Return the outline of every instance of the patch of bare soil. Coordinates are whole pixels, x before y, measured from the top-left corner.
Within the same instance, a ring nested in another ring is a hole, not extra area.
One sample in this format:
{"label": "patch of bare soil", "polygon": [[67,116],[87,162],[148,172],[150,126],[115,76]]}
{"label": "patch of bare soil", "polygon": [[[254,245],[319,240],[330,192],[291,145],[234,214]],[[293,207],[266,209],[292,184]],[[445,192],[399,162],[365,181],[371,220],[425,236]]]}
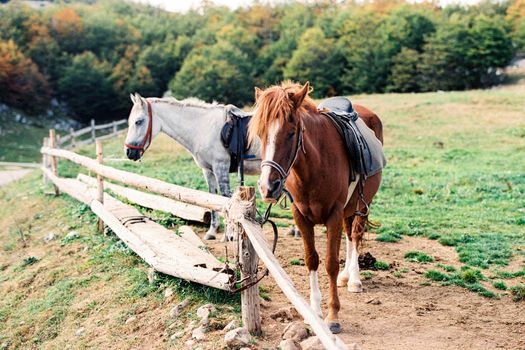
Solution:
{"label": "patch of bare soil", "polygon": [[[392,267],[389,271],[374,271],[371,279],[362,279],[364,293],[351,293],[342,287],[338,288],[341,305],[340,319],[343,329],[341,337],[347,344],[356,342],[365,349],[498,349],[525,349],[525,314],[522,303],[514,303],[508,295],[499,299],[488,299],[456,286],[441,286],[426,279],[423,274],[427,269],[434,268],[434,264],[409,263],[404,258],[404,254],[411,250],[423,251],[432,256],[437,262],[460,267],[454,248],[442,246],[438,242],[416,237],[404,237],[399,243],[385,243],[374,241],[375,235],[368,234],[361,253],[369,252],[376,258],[390,263]],[[258,348],[272,348],[279,344],[282,331],[289,321],[269,317],[282,307],[289,307],[290,303],[271,278],[263,279],[262,285],[268,288],[271,299],[262,310],[264,336],[258,343]],[[275,254],[300,291],[308,301],[309,286],[306,266],[291,265],[292,259],[301,259],[303,255],[302,240],[282,235]],[[323,312],[327,311],[328,278],[321,261],[319,278],[323,297]],[[319,229],[316,233],[316,244],[322,260],[326,250],[326,234]],[[215,243],[216,255],[220,256],[224,249]],[[404,268],[408,269],[407,273],[399,272]]]}

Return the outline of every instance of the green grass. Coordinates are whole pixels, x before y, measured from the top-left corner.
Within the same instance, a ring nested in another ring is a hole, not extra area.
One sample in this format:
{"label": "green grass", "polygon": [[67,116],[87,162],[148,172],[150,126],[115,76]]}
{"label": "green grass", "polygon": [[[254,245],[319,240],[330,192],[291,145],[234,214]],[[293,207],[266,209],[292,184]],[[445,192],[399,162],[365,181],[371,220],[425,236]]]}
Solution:
{"label": "green grass", "polygon": [[403,237],[399,234],[392,232],[384,232],[379,234],[378,234],[376,238],[376,241],[384,242],[393,243],[399,242],[402,238]]}
{"label": "green grass", "polygon": [[390,269],[390,264],[386,262],[378,260],[374,263],[374,267],[379,270],[386,270]]}
{"label": "green grass", "polygon": [[508,288],[506,284],[502,281],[494,281],[492,284],[494,288],[498,289],[499,290],[507,290]]}
{"label": "green grass", "polygon": [[455,272],[456,270],[456,268],[454,266],[450,265],[446,265],[439,263],[435,265],[438,267],[439,267],[448,272]]}
{"label": "green grass", "polygon": [[443,285],[456,285],[477,293],[482,296],[489,298],[495,298],[496,294],[486,289],[480,282],[488,279],[482,274],[480,270],[471,268],[465,265],[460,271],[449,274],[444,273],[437,270],[429,270],[425,273],[425,277],[435,282],[439,282]]}
{"label": "green grass", "polygon": [[361,271],[361,273],[360,273],[363,278],[363,279],[368,280],[373,278],[374,277],[374,273],[370,271]]}
{"label": "green grass", "polygon": [[405,254],[405,259],[410,262],[427,263],[433,262],[434,258],[430,256],[423,252],[417,251],[410,251]]}
{"label": "green grass", "polygon": [[525,301],[525,284],[520,284],[515,286],[510,289],[513,296],[513,300],[517,302],[520,301]]}

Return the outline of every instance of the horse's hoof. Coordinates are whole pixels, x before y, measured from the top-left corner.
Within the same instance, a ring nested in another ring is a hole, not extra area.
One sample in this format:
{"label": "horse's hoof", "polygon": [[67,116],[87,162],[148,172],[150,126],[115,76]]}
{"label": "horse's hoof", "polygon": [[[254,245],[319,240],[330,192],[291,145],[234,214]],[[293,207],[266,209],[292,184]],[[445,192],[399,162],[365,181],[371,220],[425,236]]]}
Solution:
{"label": "horse's hoof", "polygon": [[206,240],[215,240],[216,238],[216,236],[212,234],[208,233],[207,233],[204,238]]}
{"label": "horse's hoof", "polygon": [[289,229],[287,233],[287,235],[291,236],[295,236],[295,231],[296,231],[295,227],[293,227]]}
{"label": "horse's hoof", "polygon": [[299,239],[297,238],[301,238],[301,234],[299,230],[297,229],[296,229],[294,234],[294,238]]}
{"label": "horse's hoof", "polygon": [[333,334],[337,334],[341,333],[342,329],[342,328],[339,322],[333,321],[327,321],[327,324],[330,330]]}
{"label": "horse's hoof", "polygon": [[337,286],[339,287],[343,287],[348,285],[349,278],[347,277],[338,277],[337,282]]}
{"label": "horse's hoof", "polygon": [[359,293],[363,291],[362,284],[360,283],[349,283],[348,286],[348,291],[354,293]]}

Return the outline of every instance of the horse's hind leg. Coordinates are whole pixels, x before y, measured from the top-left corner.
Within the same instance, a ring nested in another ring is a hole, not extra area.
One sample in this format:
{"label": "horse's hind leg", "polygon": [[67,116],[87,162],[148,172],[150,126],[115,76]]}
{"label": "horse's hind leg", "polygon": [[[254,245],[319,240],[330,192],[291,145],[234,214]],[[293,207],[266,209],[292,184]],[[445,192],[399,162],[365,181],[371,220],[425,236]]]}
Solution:
{"label": "horse's hind leg", "polygon": [[340,309],[340,303],[338,295],[337,281],[339,270],[339,254],[341,238],[342,222],[343,215],[342,210],[331,213],[332,215],[326,223],[327,231],[327,242],[326,265],[326,270],[329,276],[329,289],[328,314],[325,320],[333,334],[341,333],[341,326],[338,318],[338,314]]}
{"label": "horse's hind leg", "polygon": [[[216,234],[219,226],[219,217],[217,212],[213,211],[211,213],[210,226],[204,238],[206,240],[213,240],[216,238]],[[207,169],[203,169],[203,173],[207,183],[208,187],[210,193],[216,194],[217,190],[217,182],[213,172]]]}
{"label": "horse's hind leg", "polygon": [[360,280],[359,265],[358,261],[359,255],[358,249],[360,245],[365,229],[365,225],[367,221],[367,217],[363,216],[356,216],[352,222],[351,233],[351,242],[347,240],[347,244],[351,243],[352,248],[349,271],[348,292],[362,292],[362,284]]}
{"label": "horse's hind leg", "polygon": [[305,262],[309,272],[310,286],[310,305],[315,312],[322,318],[321,301],[321,294],[319,286],[317,270],[319,265],[319,256],[315,249],[314,230],[314,225],[307,219],[293,206],[292,210],[295,222],[301,231],[302,235],[301,236],[303,241],[304,249]]}
{"label": "horse's hind leg", "polygon": [[346,243],[346,256],[344,268],[339,274],[337,279],[337,283],[338,287],[347,286],[350,278],[350,269],[352,253],[351,243],[352,223],[355,217],[351,216],[344,219],[343,221],[343,225],[345,233]]}

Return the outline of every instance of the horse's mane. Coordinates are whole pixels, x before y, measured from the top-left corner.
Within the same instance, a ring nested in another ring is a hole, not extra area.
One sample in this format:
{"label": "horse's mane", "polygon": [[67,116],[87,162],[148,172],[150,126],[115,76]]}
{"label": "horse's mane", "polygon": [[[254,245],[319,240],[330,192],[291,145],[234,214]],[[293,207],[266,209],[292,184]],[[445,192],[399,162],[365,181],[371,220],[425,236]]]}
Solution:
{"label": "horse's mane", "polygon": [[[278,121],[282,126],[289,116],[293,108],[293,103],[290,96],[298,91],[303,87],[300,84],[287,80],[278,85],[273,85],[261,92],[257,100],[255,107],[255,113],[249,124],[249,137],[252,141],[255,136],[259,136],[262,140],[266,139],[269,125],[274,121]],[[313,100],[307,95],[298,110],[299,118],[303,114],[309,111],[316,111],[317,107]]]}
{"label": "horse's mane", "polygon": [[169,96],[161,98],[148,98],[148,100],[154,103],[166,103],[177,106],[182,107],[193,107],[209,109],[220,107],[224,107],[224,105],[220,104],[215,101],[208,103],[195,97],[191,97],[181,100],[177,100],[175,97]]}

